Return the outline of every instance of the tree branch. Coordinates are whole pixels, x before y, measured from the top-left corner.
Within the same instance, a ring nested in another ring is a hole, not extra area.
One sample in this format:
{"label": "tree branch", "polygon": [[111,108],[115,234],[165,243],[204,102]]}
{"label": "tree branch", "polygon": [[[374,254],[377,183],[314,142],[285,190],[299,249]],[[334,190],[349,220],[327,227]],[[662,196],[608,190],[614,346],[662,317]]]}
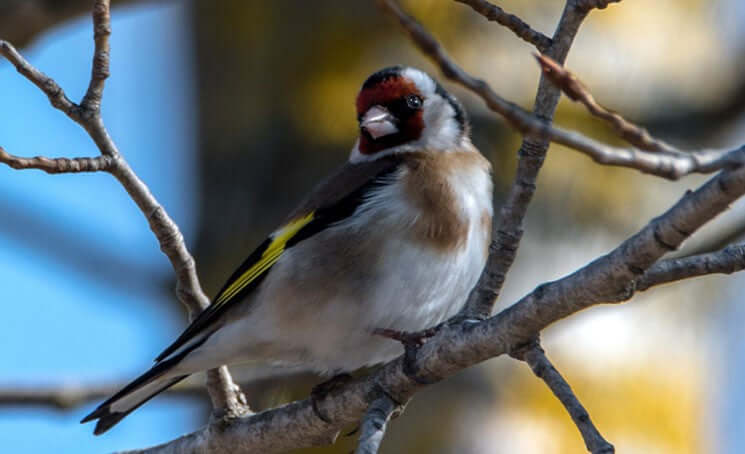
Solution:
{"label": "tree branch", "polygon": [[382,393],[380,397],[372,401],[361,422],[360,429],[360,435],[357,447],[353,454],[376,454],[378,451],[386,430],[388,421],[398,406],[389,395]]}
{"label": "tree branch", "polygon": [[25,158],[12,155],[8,153],[0,146],[0,162],[5,164],[17,170],[30,169],[39,169],[51,174],[107,171],[113,166],[114,162],[112,158],[108,156],[69,158],[50,158],[38,156],[31,158]]}
{"label": "tree branch", "polygon": [[573,101],[582,103],[590,113],[610,123],[621,137],[629,143],[643,150],[650,151],[676,153],[680,151],[663,141],[651,136],[647,130],[630,122],[617,113],[609,110],[598,104],[584,84],[571,72],[547,56],[536,54],[535,56],[542,70],[543,74],[567,96]]}
{"label": "tree branch", "polygon": [[[656,218],[614,250],[562,279],[541,285],[516,303],[492,317],[480,322],[466,321],[447,324],[409,358],[400,357],[367,376],[332,391],[316,404],[322,413],[333,422],[328,423],[318,418],[310,398],[252,415],[223,422],[214,422],[199,430],[165,444],[131,453],[194,453],[208,451],[212,453],[259,453],[266,454],[333,442],[340,429],[346,425],[355,423],[379,395],[376,390],[381,388],[397,402],[406,402],[427,383],[435,383],[469,366],[512,351],[518,346],[528,342],[549,325],[574,313],[600,303],[617,303],[630,299],[635,292],[634,282],[664,254],[675,248],[701,226],[726,209],[728,205],[745,194],[745,167],[723,171],[694,192],[687,193],[667,212]],[[418,371],[415,377],[409,375],[412,369]]]}
{"label": "tree branch", "polygon": [[465,4],[469,6],[475,11],[482,15],[490,21],[494,21],[510,30],[517,36],[523,40],[535,46],[539,51],[544,52],[548,50],[552,43],[552,39],[540,32],[535,30],[518,16],[506,12],[500,7],[485,0],[454,0],[457,2]]}
{"label": "tree branch", "polygon": [[96,112],[100,111],[101,102],[106,78],[110,75],[109,64],[109,37],[111,33],[109,5],[107,1],[95,1],[92,14],[94,30],[94,40],[95,46],[91,73],[91,77],[88,88],[81,102],[81,106],[86,110]]}
{"label": "tree branch", "polygon": [[615,452],[615,448],[601,435],[591,420],[589,414],[580,402],[569,385],[548,359],[538,341],[535,340],[510,352],[510,355],[519,360],[526,362],[537,377],[543,380],[567,411],[580,432],[588,451],[593,454],[611,454]]}
{"label": "tree branch", "polygon": [[650,268],[644,274],[636,283],[636,291],[643,291],[655,286],[685,279],[713,274],[731,274],[745,269],[745,243],[730,245],[719,251],[660,261]]}
{"label": "tree branch", "polygon": [[[674,153],[649,152],[633,148],[620,148],[604,144],[579,133],[554,126],[549,123],[557,104],[560,91],[546,76],[542,76],[533,114],[496,94],[487,83],[470,75],[450,59],[435,38],[392,0],[380,0],[381,5],[398,19],[416,45],[439,66],[445,76],[472,91],[482,99],[490,109],[499,114],[512,126],[526,136],[520,148],[517,173],[499,217],[488,263],[479,285],[469,301],[466,314],[476,318],[483,317],[487,308],[490,312],[502,285],[507,271],[514,259],[522,234],[522,222],[535,189],[535,182],[546,152],[549,141],[561,144],[585,154],[600,164],[626,167],[673,180],[692,173],[710,173],[745,163],[745,146],[732,150],[703,150],[692,153],[679,151]],[[569,1],[554,37],[553,52],[559,56],[549,54],[554,60],[562,61],[586,11]]]}
{"label": "tree branch", "polygon": [[47,95],[52,106],[62,111],[75,121],[77,122],[79,117],[78,106],[68,98],[61,87],[52,79],[32,66],[11,44],[4,40],[0,40],[0,52],[9,62],[15,66],[16,70],[35,85],[43,92]]}
{"label": "tree branch", "polygon": [[[539,138],[526,135],[518,151],[518,163],[515,177],[505,202],[499,213],[499,218],[493,221],[494,228],[488,261],[476,288],[471,294],[462,312],[469,317],[482,318],[491,314],[506,278],[506,274],[513,264],[524,231],[522,225],[529,205],[535,192],[537,178],[549,146],[549,142],[546,137]],[[561,17],[552,38],[551,44],[544,52],[562,63],[566,58],[574,39],[589,10],[578,8],[573,0],[567,0]],[[559,99],[559,91],[542,76],[539,83],[533,110],[534,116],[520,109],[520,117],[529,117],[541,127],[552,121]],[[489,104],[485,95],[494,94],[493,90],[484,83],[480,96]]]}
{"label": "tree branch", "polygon": [[647,152],[634,148],[622,148],[605,145],[574,132],[556,129],[553,133],[552,140],[581,152],[600,164],[630,168],[672,180],[676,180],[683,176],[695,173],[705,174],[717,172],[722,169],[740,166],[745,162],[745,145],[732,149],[707,149],[690,152]]}
{"label": "tree branch", "polygon": [[[42,90],[47,96],[54,107],[60,110],[86,130],[101,152],[100,158],[51,159],[42,157],[30,158],[21,158],[2,153],[0,161],[16,168],[38,168],[51,173],[62,173],[61,168],[70,173],[75,166],[86,171],[93,171],[95,167],[112,174],[123,186],[145,216],[164,253],[169,259],[177,277],[177,294],[180,300],[187,308],[191,318],[210,303],[204,294],[199,283],[194,260],[187,248],[179,228],[152,194],[146,184],[138,177],[118,150],[104,125],[100,109],[105,80],[109,74],[109,36],[111,32],[109,0],[96,0],[93,7],[95,49],[89,87],[80,104],[73,103],[54,80],[35,68],[8,42],[0,40],[0,53],[8,59],[20,73]],[[227,415],[231,416],[244,414],[248,409],[245,398],[232,380],[225,366],[208,372],[208,391],[218,416]]]}

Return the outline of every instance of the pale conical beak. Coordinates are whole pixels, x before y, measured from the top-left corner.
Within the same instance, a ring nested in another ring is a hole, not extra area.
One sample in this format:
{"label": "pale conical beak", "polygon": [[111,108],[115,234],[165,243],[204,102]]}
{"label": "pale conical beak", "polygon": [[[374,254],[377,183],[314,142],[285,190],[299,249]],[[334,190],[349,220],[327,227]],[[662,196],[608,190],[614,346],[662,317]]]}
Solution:
{"label": "pale conical beak", "polygon": [[396,133],[398,129],[396,125],[396,118],[388,112],[386,108],[376,105],[367,110],[360,122],[360,127],[369,133],[373,139],[377,139],[381,137]]}

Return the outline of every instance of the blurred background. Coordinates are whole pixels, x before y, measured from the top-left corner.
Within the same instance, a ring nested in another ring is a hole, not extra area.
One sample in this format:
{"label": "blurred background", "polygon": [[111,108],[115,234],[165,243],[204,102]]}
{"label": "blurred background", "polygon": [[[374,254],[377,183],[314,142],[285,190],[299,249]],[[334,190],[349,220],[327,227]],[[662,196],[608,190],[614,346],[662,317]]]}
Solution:
{"label": "blurred background", "polygon": [[[204,288],[212,296],[227,276],[318,179],[345,160],[357,132],[353,100],[367,74],[396,62],[417,66],[439,76],[392,22],[367,1],[327,0],[306,1],[114,1],[111,72],[103,102],[104,119],[121,151],[179,224],[196,259]],[[113,178],[105,174],[47,175],[39,171],[15,171],[0,165],[0,297],[4,310],[0,342],[0,391],[91,389],[94,399],[69,398],[50,406],[0,398],[0,445],[8,452],[102,452],[136,448],[166,441],[205,424],[210,408],[199,377],[143,406],[106,435],[94,439],[91,427],[77,424],[107,392],[137,376],[186,324],[185,313],[173,294],[173,274],[140,212]],[[588,409],[600,430],[623,453],[736,453],[745,445],[745,345],[740,336],[745,317],[745,276],[708,277],[648,291],[625,305],[596,307],[553,326],[544,333],[544,347]],[[654,2],[623,2],[589,15],[566,62],[602,103],[647,126],[654,133],[684,148],[736,146],[745,141],[745,3],[739,0],[662,0]],[[675,184],[629,170],[600,167],[578,153],[552,145],[527,221],[526,234],[497,309],[505,307],[543,281],[556,279],[612,248],[706,178],[690,176]],[[386,436],[383,453],[584,453],[582,439],[559,403],[524,364],[502,357],[467,370],[417,395]],[[407,0],[404,5],[428,27],[466,70],[489,81],[499,94],[530,108],[539,74],[530,46],[463,5],[444,0]],[[7,0],[0,3],[0,37],[15,43],[32,63],[56,79],[72,99],[79,100],[87,86],[93,45],[88,0]],[[0,61],[0,144],[11,154],[73,157],[98,154],[89,138],[5,61]],[[520,138],[470,94],[446,82],[471,113],[475,143],[494,165],[496,203],[501,203],[513,175]],[[256,410],[305,396],[319,379],[299,371],[254,367],[232,368]],[[680,254],[715,250],[740,238],[745,231],[745,206],[741,202],[685,245]],[[564,1],[504,0],[497,3],[550,36]],[[564,99],[556,122],[613,143],[618,142],[608,127]],[[356,436],[341,437],[335,446],[303,451],[309,453],[348,453]]]}

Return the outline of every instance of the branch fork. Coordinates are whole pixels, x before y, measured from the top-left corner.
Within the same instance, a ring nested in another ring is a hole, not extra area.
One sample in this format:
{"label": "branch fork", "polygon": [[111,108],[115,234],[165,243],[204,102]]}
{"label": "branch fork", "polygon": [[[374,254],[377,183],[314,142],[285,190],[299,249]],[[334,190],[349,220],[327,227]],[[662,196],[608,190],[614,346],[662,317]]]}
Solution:
{"label": "branch fork", "polygon": [[[101,104],[106,79],[109,75],[109,37],[111,33],[109,0],[96,0],[93,7],[93,18],[95,46],[90,81],[86,92],[79,105],[68,98],[62,88],[51,78],[34,67],[7,41],[0,40],[0,53],[26,78],[46,94],[52,105],[84,128],[98,147],[101,155],[96,157],[60,158],[37,157],[25,158],[12,155],[0,147],[0,161],[15,169],[39,169],[51,174],[90,172],[107,172],[116,177],[144,214],[160,244],[161,250],[169,257],[177,278],[177,295],[192,315],[201,311],[209,303],[200,286],[193,257],[189,253],[179,229],[142,180],[138,177],[118,150],[105,127],[101,115]],[[217,415],[245,415],[249,410],[244,397],[225,366],[208,372],[207,388]]]}

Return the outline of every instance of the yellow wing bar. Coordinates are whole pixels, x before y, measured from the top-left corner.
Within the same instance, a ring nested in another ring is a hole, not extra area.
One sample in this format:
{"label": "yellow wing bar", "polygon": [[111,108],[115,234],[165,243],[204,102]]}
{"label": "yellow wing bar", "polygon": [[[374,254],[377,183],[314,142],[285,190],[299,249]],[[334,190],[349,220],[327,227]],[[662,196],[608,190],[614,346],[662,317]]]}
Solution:
{"label": "yellow wing bar", "polygon": [[279,258],[283,252],[288,241],[301,229],[314,219],[314,212],[310,212],[306,216],[292,220],[275,233],[270,244],[263,253],[260,259],[233,282],[218,296],[214,303],[215,307],[219,306],[229,300],[274,264]]}

